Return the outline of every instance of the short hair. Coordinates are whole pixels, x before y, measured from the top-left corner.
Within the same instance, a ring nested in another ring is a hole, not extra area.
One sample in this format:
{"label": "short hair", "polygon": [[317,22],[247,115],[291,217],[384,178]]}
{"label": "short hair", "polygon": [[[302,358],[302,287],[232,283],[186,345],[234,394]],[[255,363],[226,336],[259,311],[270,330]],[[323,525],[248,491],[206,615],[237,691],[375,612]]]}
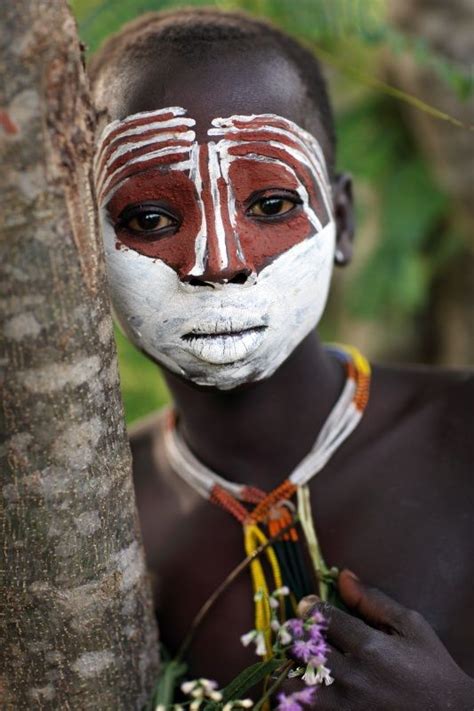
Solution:
{"label": "short hair", "polygon": [[334,119],[326,83],[319,63],[314,55],[297,41],[268,22],[253,17],[243,12],[229,12],[211,8],[190,8],[170,11],[146,13],[124,25],[120,31],[110,36],[92,58],[89,67],[89,73],[96,95],[98,85],[105,88],[119,72],[132,61],[146,59],[151,52],[167,47],[177,47],[181,55],[187,55],[191,61],[204,48],[217,44],[238,45],[240,50],[255,48],[274,50],[282,54],[296,70],[306,91],[306,99],[318,115],[329,142],[328,168],[331,175],[334,169],[336,146]]}

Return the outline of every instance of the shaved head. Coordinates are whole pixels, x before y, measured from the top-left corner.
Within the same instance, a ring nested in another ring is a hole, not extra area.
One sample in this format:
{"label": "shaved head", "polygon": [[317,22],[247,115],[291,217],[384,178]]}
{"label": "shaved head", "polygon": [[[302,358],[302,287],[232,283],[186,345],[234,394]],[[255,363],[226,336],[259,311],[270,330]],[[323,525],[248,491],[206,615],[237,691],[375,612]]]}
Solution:
{"label": "shaved head", "polygon": [[130,114],[176,105],[185,106],[197,121],[197,135],[200,140],[206,140],[200,126],[208,126],[210,117],[256,113],[274,113],[294,121],[315,136],[323,147],[330,174],[333,170],[335,143],[333,119],[325,84],[318,62],[310,52],[269,24],[240,13],[223,13],[210,8],[169,13],[149,13],[128,24],[117,34],[111,37],[93,59],[90,68],[95,98],[99,108],[106,108],[109,119],[121,119]]}

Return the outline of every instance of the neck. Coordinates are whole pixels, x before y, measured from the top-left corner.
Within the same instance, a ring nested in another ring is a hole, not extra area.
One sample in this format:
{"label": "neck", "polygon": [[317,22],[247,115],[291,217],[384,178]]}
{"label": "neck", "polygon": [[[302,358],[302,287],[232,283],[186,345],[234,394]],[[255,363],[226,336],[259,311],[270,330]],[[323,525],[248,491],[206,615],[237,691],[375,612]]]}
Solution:
{"label": "neck", "polygon": [[165,376],[179,417],[181,430],[186,441],[197,457],[213,470],[234,481],[251,484],[268,491],[286,478],[313,445],[318,433],[342,389],[345,377],[342,366],[321,346],[316,334],[310,334],[295,350],[287,360],[269,379],[230,391],[198,387],[170,373]]}

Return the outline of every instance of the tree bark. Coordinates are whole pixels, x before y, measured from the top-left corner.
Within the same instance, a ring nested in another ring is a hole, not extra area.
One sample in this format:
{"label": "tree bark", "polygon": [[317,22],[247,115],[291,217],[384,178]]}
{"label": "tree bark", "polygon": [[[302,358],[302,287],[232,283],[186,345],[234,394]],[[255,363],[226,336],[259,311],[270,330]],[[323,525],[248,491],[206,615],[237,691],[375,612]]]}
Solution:
{"label": "tree bark", "polygon": [[90,102],[74,21],[64,0],[4,0],[0,5],[0,151],[3,169],[0,173],[3,215],[0,224],[0,318],[3,334],[0,361],[2,389],[0,473],[4,562],[0,582],[2,630],[0,658],[0,707],[4,709],[141,709],[149,698],[158,668],[157,636],[135,509],[130,456],[123,416],[112,327],[92,182],[92,162],[95,120]]}

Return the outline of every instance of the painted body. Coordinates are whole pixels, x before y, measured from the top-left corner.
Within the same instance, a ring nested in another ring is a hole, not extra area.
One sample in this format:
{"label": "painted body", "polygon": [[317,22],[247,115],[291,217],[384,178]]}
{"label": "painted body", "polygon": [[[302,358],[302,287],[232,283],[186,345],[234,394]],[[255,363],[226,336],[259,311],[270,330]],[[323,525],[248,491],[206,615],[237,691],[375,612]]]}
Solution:
{"label": "painted body", "polygon": [[[137,114],[111,124],[104,130],[96,162],[98,192],[102,210],[104,239],[114,310],[122,328],[136,345],[168,369],[200,385],[212,386],[225,390],[270,376],[319,321],[325,306],[334,260],[335,232],[330,189],[323,153],[316,139],[293,122],[272,114],[214,119],[207,135],[220,140],[199,144],[192,129],[194,122],[181,108],[175,107]],[[133,229],[134,220],[149,216],[156,221],[156,229]],[[261,205],[280,210],[275,214],[262,214]]]}

